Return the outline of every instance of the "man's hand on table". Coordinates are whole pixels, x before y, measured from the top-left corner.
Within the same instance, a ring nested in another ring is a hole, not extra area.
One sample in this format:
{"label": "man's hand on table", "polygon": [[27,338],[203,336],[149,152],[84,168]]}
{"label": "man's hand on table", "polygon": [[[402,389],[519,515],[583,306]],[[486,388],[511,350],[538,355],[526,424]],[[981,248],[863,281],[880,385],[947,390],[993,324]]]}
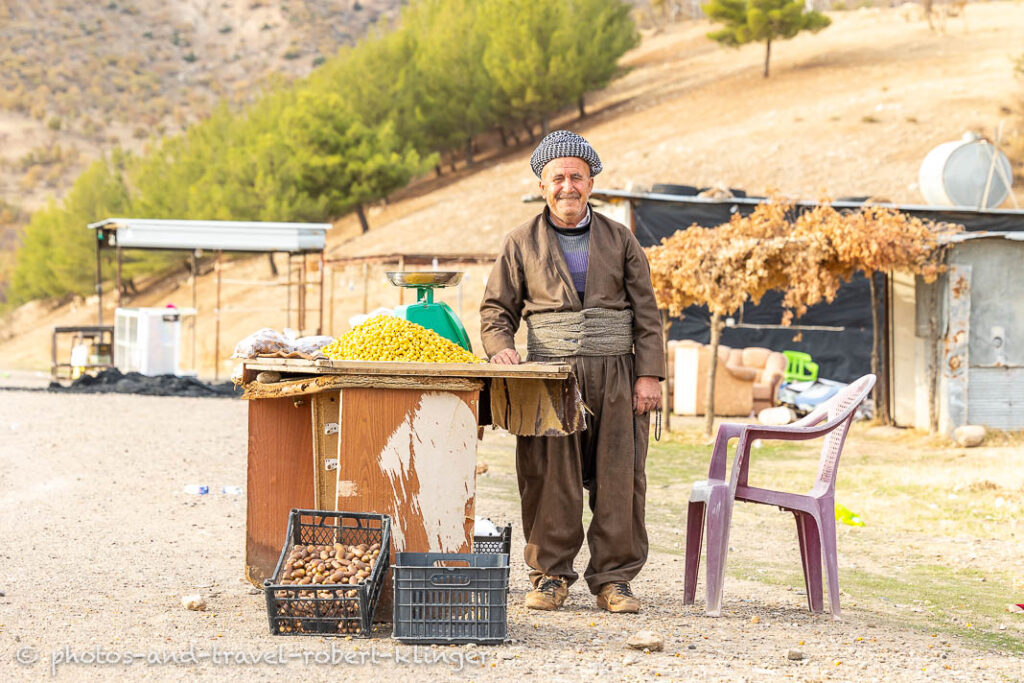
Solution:
{"label": "man's hand on table", "polygon": [[520,356],[514,348],[506,348],[496,354],[490,359],[490,363],[497,364],[517,365],[521,362]]}
{"label": "man's hand on table", "polygon": [[644,414],[656,409],[661,408],[662,400],[662,396],[660,382],[657,377],[649,376],[642,376],[637,378],[634,386],[633,397],[633,409],[635,413],[639,415]]}

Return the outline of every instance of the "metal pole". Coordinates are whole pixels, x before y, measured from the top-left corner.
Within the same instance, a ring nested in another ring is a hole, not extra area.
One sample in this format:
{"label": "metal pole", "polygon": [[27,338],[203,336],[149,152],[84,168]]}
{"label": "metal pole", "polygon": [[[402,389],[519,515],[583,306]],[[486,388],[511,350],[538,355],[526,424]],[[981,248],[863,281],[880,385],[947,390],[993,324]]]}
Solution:
{"label": "metal pole", "polygon": [[883,384],[882,403],[883,407],[881,417],[884,425],[894,425],[893,413],[894,411],[892,373],[893,364],[892,353],[892,270],[883,274],[883,293],[884,309],[882,319],[883,326],[881,364],[883,370],[881,379]]}
{"label": "metal pole", "polygon": [[369,272],[369,268],[368,263],[364,262],[362,265],[363,277],[363,298],[362,313],[365,314],[368,312],[368,294]]}
{"label": "metal pole", "polygon": [[[999,148],[1004,120],[1000,122],[997,129],[995,138],[993,142],[988,143],[992,150],[987,177],[983,193],[978,209],[981,210],[987,209],[987,201],[989,196],[991,185],[996,167],[999,166],[1001,179],[1005,182],[1006,180],[1002,171],[1002,167],[998,164],[999,158]],[[1012,187],[1012,181],[1006,185],[1012,198],[1013,196]]]}
{"label": "metal pole", "polygon": [[122,301],[122,293],[123,289],[122,280],[122,253],[120,243],[116,247],[116,284],[117,290],[116,297],[117,307],[121,307]]}
{"label": "metal pole", "polygon": [[303,336],[306,326],[306,278],[307,256],[303,253],[301,256],[299,279],[298,306],[298,335]]}
{"label": "metal pole", "polygon": [[198,375],[197,352],[197,330],[196,330],[198,318],[197,293],[198,261],[195,249],[191,252],[192,300],[192,307],[195,312],[192,321],[191,339],[192,355],[192,368]]}
{"label": "metal pole", "polygon": [[328,333],[334,335],[334,307],[335,285],[335,273],[332,266],[329,271],[330,279],[328,290],[330,294],[329,305]]}
{"label": "metal pole", "polygon": [[[404,272],[405,268],[405,260],[404,255],[400,255],[399,258],[398,272]],[[404,305],[404,295],[405,287],[399,287],[399,305]]]}
{"label": "metal pole", "polygon": [[[673,397],[669,394],[669,381],[674,382],[674,378],[666,377],[666,380],[661,384],[662,400],[662,409],[664,428],[665,431],[671,433],[671,423],[672,409],[671,402]],[[663,344],[663,353],[666,360],[666,373],[670,364],[668,356],[669,350],[668,343],[672,322],[666,309],[660,309]]]}
{"label": "metal pole", "polygon": [[51,375],[52,379],[57,380],[58,376],[57,359],[57,330],[54,328],[51,339]]}
{"label": "metal pole", "polygon": [[324,252],[321,250],[319,258],[320,277],[319,278],[319,314],[317,332],[318,335],[323,334],[324,300],[324,291],[325,263]]}
{"label": "metal pole", "polygon": [[217,274],[216,283],[216,302],[215,325],[214,371],[214,380],[219,379],[219,356],[221,301],[221,283],[222,279],[221,258],[222,252],[218,249],[216,258],[215,269]]}
{"label": "metal pole", "polygon": [[292,256],[290,252],[287,255],[287,261],[286,266],[287,273],[286,296],[286,323],[285,327],[291,327],[291,287],[292,265]]}
{"label": "metal pole", "polygon": [[97,229],[96,254],[96,276],[95,289],[98,299],[98,325],[103,326],[102,278],[101,271],[101,252],[102,240],[100,237],[102,228]]}

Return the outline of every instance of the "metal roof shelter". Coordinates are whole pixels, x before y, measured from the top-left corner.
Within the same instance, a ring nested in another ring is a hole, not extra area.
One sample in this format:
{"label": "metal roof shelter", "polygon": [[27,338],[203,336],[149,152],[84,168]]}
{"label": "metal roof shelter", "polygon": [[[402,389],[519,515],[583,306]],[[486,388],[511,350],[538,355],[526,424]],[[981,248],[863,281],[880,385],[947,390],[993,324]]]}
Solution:
{"label": "metal roof shelter", "polygon": [[[102,249],[116,249],[116,277],[118,306],[121,302],[121,251],[126,249],[187,251],[191,253],[192,269],[192,307],[197,308],[196,281],[197,259],[203,250],[216,252],[217,287],[215,349],[215,378],[218,372],[220,333],[221,256],[224,251],[240,253],[287,253],[289,257],[287,292],[287,314],[290,322],[291,306],[291,260],[294,255],[302,256],[299,272],[297,303],[297,324],[300,329],[305,327],[306,254],[319,254],[320,268],[319,286],[320,294],[318,334],[323,328],[323,272],[326,231],[333,226],[328,223],[259,222],[156,219],[118,218],[106,219],[87,225],[96,235],[96,293],[98,297],[98,324],[103,325]],[[195,357],[195,330],[193,326],[193,361]]]}
{"label": "metal roof shelter", "polygon": [[167,250],[188,250],[201,249],[210,251],[315,253],[324,251],[326,230],[332,228],[330,223],[256,222],[110,218],[90,224],[88,228],[97,230],[98,241],[109,247]]}

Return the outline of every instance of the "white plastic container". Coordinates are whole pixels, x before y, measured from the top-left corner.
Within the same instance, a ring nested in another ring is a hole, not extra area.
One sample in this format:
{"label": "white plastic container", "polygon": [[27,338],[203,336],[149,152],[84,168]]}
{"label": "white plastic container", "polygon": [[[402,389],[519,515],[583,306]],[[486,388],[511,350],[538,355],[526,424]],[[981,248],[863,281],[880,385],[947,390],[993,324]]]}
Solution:
{"label": "white plastic container", "polygon": [[927,203],[935,205],[969,207],[974,209],[998,207],[1008,196],[1012,179],[1012,168],[1006,156],[991,143],[972,133],[966,133],[961,140],[941,144],[931,150],[922,162],[919,172],[919,187]]}
{"label": "white plastic container", "polygon": [[182,371],[180,362],[181,340],[181,323],[183,318],[195,315],[195,309],[161,308],[119,308],[115,310],[114,355],[116,367],[123,372],[137,372],[151,376],[167,374],[179,375],[186,374]]}

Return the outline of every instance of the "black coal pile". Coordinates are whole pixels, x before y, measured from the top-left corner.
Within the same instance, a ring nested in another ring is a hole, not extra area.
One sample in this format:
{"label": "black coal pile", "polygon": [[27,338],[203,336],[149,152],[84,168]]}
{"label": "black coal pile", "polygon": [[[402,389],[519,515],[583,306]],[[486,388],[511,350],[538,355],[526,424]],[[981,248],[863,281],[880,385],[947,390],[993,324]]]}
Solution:
{"label": "black coal pile", "polygon": [[83,375],[67,387],[53,381],[49,386],[49,391],[69,393],[119,393],[158,396],[202,397],[222,397],[227,398],[240,396],[242,392],[241,387],[236,388],[231,382],[208,384],[191,377],[182,377],[171,375],[148,376],[135,372],[123,373],[116,368],[111,368],[94,375]]}

